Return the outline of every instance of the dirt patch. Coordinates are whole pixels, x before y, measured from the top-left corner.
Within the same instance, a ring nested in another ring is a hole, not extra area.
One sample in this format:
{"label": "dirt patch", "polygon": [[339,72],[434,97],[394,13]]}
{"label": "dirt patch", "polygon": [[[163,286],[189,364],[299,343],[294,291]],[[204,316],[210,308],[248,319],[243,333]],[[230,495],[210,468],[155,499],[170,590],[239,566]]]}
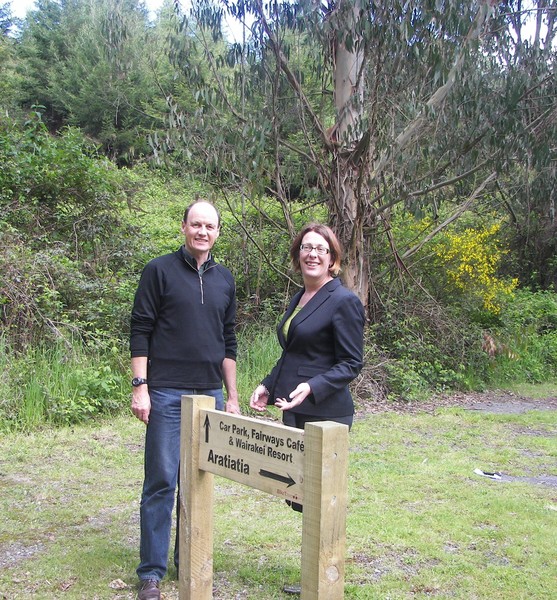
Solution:
{"label": "dirt patch", "polygon": [[506,391],[495,390],[487,392],[460,392],[448,394],[439,394],[425,400],[417,402],[390,401],[378,398],[373,398],[365,400],[358,399],[356,409],[356,418],[362,418],[369,414],[386,412],[415,413],[423,412],[432,413],[441,408],[461,407],[467,410],[489,413],[506,414],[520,414],[532,410],[557,410],[557,397],[553,397],[541,399],[533,399]]}
{"label": "dirt patch", "polygon": [[557,398],[553,398],[536,401],[523,398],[516,399],[512,398],[503,401],[499,400],[490,399],[477,402],[466,408],[472,410],[500,414],[520,414],[532,410],[557,410]]}
{"label": "dirt patch", "polygon": [[9,544],[0,546],[0,568],[3,569],[15,566],[24,560],[30,559],[32,557],[36,554],[44,551],[46,545],[39,543],[33,544],[26,546],[22,543],[17,541]]}
{"label": "dirt patch", "polygon": [[530,477],[526,476],[513,476],[502,473],[501,476],[500,481],[505,482],[521,482],[530,484],[535,485],[545,485],[557,488],[557,476],[548,475],[534,476]]}

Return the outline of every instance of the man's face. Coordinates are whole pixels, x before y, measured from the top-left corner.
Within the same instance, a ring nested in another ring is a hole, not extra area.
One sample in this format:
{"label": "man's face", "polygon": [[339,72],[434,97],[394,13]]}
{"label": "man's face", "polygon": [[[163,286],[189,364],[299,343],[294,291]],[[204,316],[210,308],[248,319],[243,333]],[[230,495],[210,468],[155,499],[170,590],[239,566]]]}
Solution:
{"label": "man's face", "polygon": [[201,202],[192,206],[188,214],[187,222],[182,222],[182,231],[185,237],[185,245],[187,250],[193,257],[206,259],[215,242],[218,237],[220,232],[217,213],[213,206],[207,203]]}

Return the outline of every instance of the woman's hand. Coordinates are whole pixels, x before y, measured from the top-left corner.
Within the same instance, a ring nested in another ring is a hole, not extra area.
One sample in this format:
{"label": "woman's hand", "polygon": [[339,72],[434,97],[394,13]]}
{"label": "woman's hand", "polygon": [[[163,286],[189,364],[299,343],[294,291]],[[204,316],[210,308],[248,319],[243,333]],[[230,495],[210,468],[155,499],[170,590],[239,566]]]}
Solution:
{"label": "woman's hand", "polygon": [[310,385],[306,382],[299,384],[296,389],[289,394],[289,400],[283,399],[285,398],[280,398],[275,401],[275,405],[281,410],[288,410],[297,406],[301,404],[305,399],[305,398],[311,394],[311,389]]}
{"label": "woman's hand", "polygon": [[257,411],[261,412],[266,410],[268,403],[269,397],[269,393],[264,385],[259,384],[252,394],[250,398],[250,408]]}

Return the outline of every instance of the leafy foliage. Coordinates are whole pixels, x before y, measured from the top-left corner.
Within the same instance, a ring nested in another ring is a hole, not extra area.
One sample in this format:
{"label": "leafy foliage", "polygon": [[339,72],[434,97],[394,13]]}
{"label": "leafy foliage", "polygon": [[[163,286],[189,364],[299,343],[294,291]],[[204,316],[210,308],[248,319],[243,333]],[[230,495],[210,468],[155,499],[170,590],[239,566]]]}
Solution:
{"label": "leafy foliage", "polygon": [[[256,324],[271,330],[300,280],[289,269],[288,248],[293,232],[312,219],[331,222],[343,240],[346,256],[341,277],[369,304],[369,366],[391,396],[417,400],[433,388],[480,387],[489,382],[544,379],[556,363],[552,304],[557,272],[557,230],[554,215],[556,104],[554,36],[556,24],[550,3],[446,3],[293,2],[264,4],[250,0],[193,3],[187,13],[168,0],[153,23],[136,0],[71,1],[39,0],[24,22],[16,24],[6,5],[0,5],[0,165],[0,318],[8,351],[20,357],[37,345],[85,343],[89,352],[103,351],[91,369],[76,365],[71,385],[58,395],[29,379],[20,419],[30,425],[34,414],[55,414],[62,423],[104,410],[103,383],[113,391],[124,368],[129,312],[140,270],[151,257],[174,250],[181,241],[179,226],[184,206],[199,196],[215,201],[222,215],[222,234],[215,249],[216,257],[233,269],[238,288],[240,329]],[[224,31],[225,17],[243,21],[242,40],[231,42]],[[526,37],[527,11],[536,10],[534,35]]]}
{"label": "leafy foliage", "polygon": [[385,380],[383,385],[390,397],[413,401],[425,398],[433,391],[474,388],[488,367],[489,359],[481,347],[482,329],[463,313],[451,308],[447,308],[432,300],[426,301],[410,296],[407,291],[405,298],[401,295],[385,303],[381,321],[371,327],[371,337],[376,347],[376,362],[382,365]]}
{"label": "leafy foliage", "polygon": [[123,209],[126,205],[125,173],[118,173],[107,160],[100,160],[94,149],[76,129],[68,129],[58,138],[51,137],[37,114],[21,128],[3,121],[0,130],[0,157],[3,167],[0,177],[0,205],[2,209],[0,232],[3,241],[0,251],[0,293],[1,317],[4,329],[18,348],[39,340],[63,336],[66,329],[92,339],[97,330],[109,335],[120,328],[121,320],[111,322],[120,292],[113,278],[123,268],[133,252],[129,244],[132,229],[123,222]]}

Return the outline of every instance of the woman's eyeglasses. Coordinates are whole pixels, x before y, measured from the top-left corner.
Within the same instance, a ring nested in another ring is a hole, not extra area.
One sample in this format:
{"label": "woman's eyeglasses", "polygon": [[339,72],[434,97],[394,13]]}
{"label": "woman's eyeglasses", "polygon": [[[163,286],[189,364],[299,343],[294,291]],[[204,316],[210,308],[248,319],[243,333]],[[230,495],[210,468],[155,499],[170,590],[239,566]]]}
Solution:
{"label": "woman's eyeglasses", "polygon": [[301,244],[300,249],[300,251],[305,253],[309,253],[315,250],[318,255],[325,255],[329,253],[330,251],[329,249],[323,246],[314,246],[310,244]]}

